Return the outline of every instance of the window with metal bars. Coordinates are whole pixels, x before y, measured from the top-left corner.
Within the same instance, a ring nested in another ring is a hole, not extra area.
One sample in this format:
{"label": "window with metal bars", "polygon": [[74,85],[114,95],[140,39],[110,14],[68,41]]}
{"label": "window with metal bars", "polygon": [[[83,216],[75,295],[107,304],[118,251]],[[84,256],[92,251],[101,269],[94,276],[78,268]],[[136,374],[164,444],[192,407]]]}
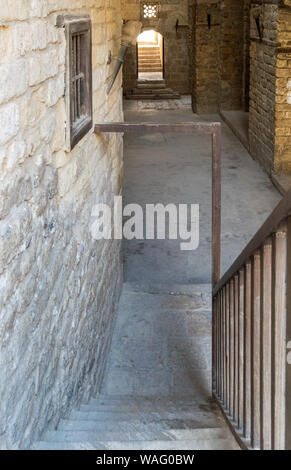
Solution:
{"label": "window with metal bars", "polygon": [[142,1],[141,4],[141,10],[142,18],[146,20],[151,20],[159,18],[160,4],[159,2],[151,1]]}
{"label": "window with metal bars", "polygon": [[91,38],[91,20],[75,20],[66,23],[67,49],[67,88],[66,92],[67,98],[67,112],[68,116],[67,131],[68,144],[70,151],[77,144],[92,127],[93,123],[92,114],[92,64],[91,55],[92,51]]}

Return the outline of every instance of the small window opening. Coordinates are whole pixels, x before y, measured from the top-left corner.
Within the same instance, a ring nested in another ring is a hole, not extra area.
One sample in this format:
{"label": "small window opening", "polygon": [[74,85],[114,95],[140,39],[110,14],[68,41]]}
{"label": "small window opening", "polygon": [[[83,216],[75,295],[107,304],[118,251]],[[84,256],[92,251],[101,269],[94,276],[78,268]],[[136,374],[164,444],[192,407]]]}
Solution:
{"label": "small window opening", "polygon": [[67,105],[68,121],[67,130],[68,144],[70,151],[77,144],[92,127],[93,122],[92,115],[92,66],[91,55],[92,51],[91,38],[91,20],[85,20],[75,21],[66,23],[67,41]]}
{"label": "small window opening", "polygon": [[142,5],[142,14],[144,19],[153,19],[158,18],[159,10],[159,3],[157,2],[143,2]]}

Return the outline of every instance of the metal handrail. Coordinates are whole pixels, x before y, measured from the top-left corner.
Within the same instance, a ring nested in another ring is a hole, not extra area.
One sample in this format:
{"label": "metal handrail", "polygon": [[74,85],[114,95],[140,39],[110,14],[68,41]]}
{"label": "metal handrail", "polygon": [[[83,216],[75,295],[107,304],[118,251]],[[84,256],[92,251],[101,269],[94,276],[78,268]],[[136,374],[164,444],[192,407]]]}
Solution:
{"label": "metal handrail", "polygon": [[213,292],[214,297],[218,292],[239,270],[248,260],[253,254],[263,243],[267,238],[275,232],[278,227],[291,213],[291,189],[282,199],[265,222],[260,228],[232,265],[214,287]]}
{"label": "metal handrail", "polygon": [[172,123],[127,123],[129,122],[95,123],[95,133],[167,133],[198,134],[207,134],[212,135],[212,285],[215,286],[220,278],[221,272],[221,122],[195,122]]}

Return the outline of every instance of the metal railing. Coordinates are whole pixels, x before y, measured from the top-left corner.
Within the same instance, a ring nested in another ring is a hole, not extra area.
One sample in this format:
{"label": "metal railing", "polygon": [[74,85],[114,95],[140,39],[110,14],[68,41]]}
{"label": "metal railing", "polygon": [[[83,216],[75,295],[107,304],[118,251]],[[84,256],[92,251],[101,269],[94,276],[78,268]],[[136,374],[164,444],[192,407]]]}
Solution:
{"label": "metal railing", "polygon": [[95,123],[95,133],[166,133],[195,134],[207,134],[212,135],[212,282],[214,286],[220,278],[221,268],[221,123],[217,122],[196,122],[174,123],[127,123],[120,122],[116,123]]}
{"label": "metal railing", "polygon": [[256,449],[291,449],[291,409],[291,374],[287,359],[288,347],[291,336],[290,308],[291,236],[290,212],[291,208],[291,190],[283,199],[227,272],[213,289],[213,393],[223,412],[233,432],[243,448]]}

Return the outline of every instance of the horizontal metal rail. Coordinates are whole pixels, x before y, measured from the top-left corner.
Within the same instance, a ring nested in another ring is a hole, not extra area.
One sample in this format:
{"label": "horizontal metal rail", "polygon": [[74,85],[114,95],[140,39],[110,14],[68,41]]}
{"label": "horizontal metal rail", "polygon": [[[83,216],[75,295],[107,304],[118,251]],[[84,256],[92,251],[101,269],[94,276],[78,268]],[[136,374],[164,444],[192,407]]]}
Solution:
{"label": "horizontal metal rail", "polygon": [[242,252],[234,262],[233,264],[214,287],[213,292],[214,296],[229,279],[233,277],[233,276],[248,259],[252,255],[254,251],[260,247],[266,238],[274,233],[282,221],[283,222],[291,213],[291,189],[282,199],[274,210],[254,236]]}
{"label": "horizontal metal rail", "polygon": [[115,122],[111,123],[95,123],[95,133],[138,133],[142,134],[149,133],[172,133],[191,134],[202,135],[200,134],[212,135],[212,286],[216,285],[220,277],[221,269],[221,123],[217,122],[194,122],[172,123],[132,123]]}

